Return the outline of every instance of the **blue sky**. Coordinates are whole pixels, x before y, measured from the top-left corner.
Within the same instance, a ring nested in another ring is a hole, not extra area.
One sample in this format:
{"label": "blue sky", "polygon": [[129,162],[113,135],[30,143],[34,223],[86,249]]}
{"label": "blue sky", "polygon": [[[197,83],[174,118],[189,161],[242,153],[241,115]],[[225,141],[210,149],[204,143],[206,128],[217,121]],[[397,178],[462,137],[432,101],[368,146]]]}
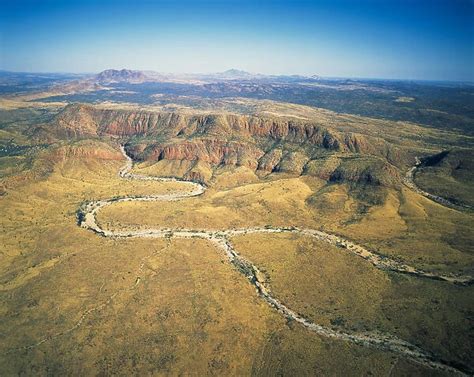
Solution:
{"label": "blue sky", "polygon": [[164,72],[212,72],[235,68],[270,74],[317,74],[325,76],[454,80],[474,81],[474,2],[470,0],[397,0],[255,1],[120,1],[0,0],[0,69],[19,71],[52,72],[96,72],[109,68],[149,69]]}

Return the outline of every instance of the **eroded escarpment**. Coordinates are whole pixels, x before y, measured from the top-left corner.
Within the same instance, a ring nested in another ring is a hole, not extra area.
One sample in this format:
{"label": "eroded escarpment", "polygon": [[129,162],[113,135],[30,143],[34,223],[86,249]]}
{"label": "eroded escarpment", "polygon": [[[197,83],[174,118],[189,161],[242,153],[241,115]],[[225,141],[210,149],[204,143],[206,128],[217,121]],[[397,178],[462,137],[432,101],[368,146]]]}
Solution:
{"label": "eroded escarpment", "polygon": [[[349,332],[323,326],[313,322],[297,313],[273,296],[260,270],[250,261],[240,256],[233,246],[231,240],[233,236],[251,233],[277,233],[286,232],[314,237],[322,241],[335,245],[364,259],[378,269],[410,274],[416,277],[430,278],[460,284],[470,284],[474,280],[469,276],[441,275],[420,270],[372,252],[364,247],[356,244],[341,237],[318,230],[289,227],[273,227],[218,230],[203,230],[160,228],[133,230],[106,230],[101,228],[96,219],[97,214],[101,209],[115,202],[126,201],[174,201],[201,195],[205,191],[205,187],[195,182],[182,182],[187,187],[185,190],[163,195],[135,196],[102,200],[86,203],[78,210],[78,224],[83,227],[105,237],[122,238],[134,238],[138,237],[153,238],[200,238],[210,241],[227,256],[228,261],[254,285],[260,297],[283,316],[300,324],[309,330],[323,336],[394,353],[430,368],[438,369],[453,374],[463,375],[472,372],[466,366],[453,366],[432,354],[420,348],[393,335],[375,332]],[[125,179],[157,180],[162,181],[177,180],[174,178],[160,178],[134,174],[130,173],[133,163],[132,159],[125,154],[125,150],[121,148],[127,159],[126,165],[120,170],[119,175]]]}
{"label": "eroded escarpment", "polygon": [[[165,172],[175,171],[174,166],[180,165],[180,178],[208,184],[222,167],[245,167],[260,176],[276,173],[313,176],[325,180],[329,183],[348,183],[352,185],[387,187],[400,190],[404,183],[419,193],[443,205],[457,209],[469,209],[469,205],[458,199],[460,191],[449,196],[415,184],[414,176],[421,166],[410,170],[407,176],[403,173],[414,158],[414,150],[405,148],[399,142],[353,132],[342,132],[340,128],[334,128],[327,119],[321,122],[281,117],[269,117],[229,114],[190,114],[136,110],[105,109],[89,105],[71,104],[59,113],[51,124],[38,127],[55,137],[76,139],[87,138],[119,138],[126,146],[127,153],[136,161],[149,164],[158,163]],[[470,170],[458,168],[466,165],[454,159],[448,167],[454,174],[445,174],[448,178]],[[447,159],[443,154],[425,160],[432,165],[446,162],[454,153],[450,153]],[[343,117],[334,114],[334,122],[342,122]]]}
{"label": "eroded escarpment", "polygon": [[139,158],[140,152],[135,150],[135,154],[133,153],[134,149],[131,149],[131,154],[136,158],[140,160],[152,161],[169,160],[181,160],[193,161],[197,160],[212,165],[221,165],[246,166],[253,169],[257,168],[258,160],[262,157],[264,153],[261,149],[254,145],[247,143],[227,141],[212,139],[197,139],[199,140],[188,141],[154,146],[140,153],[146,153],[146,157]]}
{"label": "eroded escarpment", "polygon": [[[199,164],[199,169],[190,169],[181,177],[206,182],[218,168],[228,166],[244,166],[261,175],[273,173],[286,173],[296,175],[311,175],[330,181],[342,181],[394,187],[401,184],[400,170],[404,170],[413,157],[407,148],[373,135],[344,131],[347,127],[337,127],[326,119],[304,120],[287,117],[274,117],[230,114],[195,114],[133,110],[104,109],[89,105],[71,104],[58,114],[51,123],[37,127],[33,133],[39,137],[57,139],[118,138],[125,144],[127,152],[136,161],[151,163],[160,161],[172,163],[181,162],[194,166]],[[334,114],[334,121],[344,125],[344,118]]]}

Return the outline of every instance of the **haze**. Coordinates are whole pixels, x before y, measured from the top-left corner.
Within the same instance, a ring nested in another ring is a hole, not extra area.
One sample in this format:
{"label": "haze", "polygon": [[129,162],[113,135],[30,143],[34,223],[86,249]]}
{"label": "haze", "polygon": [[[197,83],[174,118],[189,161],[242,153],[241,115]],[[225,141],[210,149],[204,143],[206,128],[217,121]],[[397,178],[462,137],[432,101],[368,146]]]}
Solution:
{"label": "haze", "polygon": [[50,72],[97,72],[112,67],[123,67],[164,72],[215,72],[234,67],[252,72],[271,74],[297,74],[329,76],[473,81],[473,3],[468,1],[364,1],[217,1],[213,2],[171,1],[41,1],[3,1],[0,17],[0,69],[13,71]]}

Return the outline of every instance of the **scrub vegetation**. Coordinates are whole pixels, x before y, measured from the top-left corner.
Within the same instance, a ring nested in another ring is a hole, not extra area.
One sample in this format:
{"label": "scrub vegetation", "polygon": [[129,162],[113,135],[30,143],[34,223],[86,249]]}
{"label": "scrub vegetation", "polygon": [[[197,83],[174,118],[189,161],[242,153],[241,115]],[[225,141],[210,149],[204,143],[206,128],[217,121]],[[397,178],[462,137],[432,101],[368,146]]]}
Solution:
{"label": "scrub vegetation", "polygon": [[[343,237],[381,256],[436,275],[474,276],[473,187],[473,143],[465,131],[429,122],[429,118],[412,119],[413,110],[383,114],[350,115],[304,105],[274,88],[269,99],[233,98],[197,94],[192,102],[178,103],[172,111],[161,103],[106,103],[99,92],[97,104],[66,104],[68,95],[91,96],[91,92],[75,89],[71,95],[49,86],[41,92],[29,91],[1,97],[0,146],[1,207],[0,262],[0,370],[2,375],[136,374],[255,375],[450,375],[389,351],[322,336],[268,305],[252,281],[241,272],[250,266],[231,262],[219,247],[203,238],[174,238],[171,233],[186,229],[218,232],[255,228],[314,229]],[[474,357],[470,321],[474,313],[474,287],[381,269],[342,247],[302,234],[287,232],[263,233],[241,232],[228,236],[234,250],[258,269],[258,277],[278,301],[309,321],[339,332],[395,336],[433,355],[435,359],[461,373],[472,374]],[[168,228],[171,236],[159,238],[103,237],[81,226],[84,205],[99,200],[113,200],[95,217],[101,228],[112,232]],[[435,101],[439,108],[450,110],[438,99],[440,89],[405,86],[390,99],[391,106],[412,108]],[[171,201],[123,201],[119,199],[173,194],[190,188],[188,182],[143,179],[148,176],[179,178],[205,185],[203,194]],[[405,183],[405,174],[416,162],[415,156],[422,159],[414,174],[414,181],[422,190],[466,206],[452,209],[421,194]],[[117,174],[126,162],[121,152],[121,144],[134,161],[131,180]],[[157,94],[156,83],[140,89],[142,97]],[[460,117],[461,105],[445,116]],[[134,84],[109,84],[119,91]],[[470,115],[465,112],[458,126],[464,127]],[[378,98],[388,105],[389,94],[383,92]],[[338,100],[342,105],[349,95],[344,90]],[[382,83],[365,83],[381,89]]]}

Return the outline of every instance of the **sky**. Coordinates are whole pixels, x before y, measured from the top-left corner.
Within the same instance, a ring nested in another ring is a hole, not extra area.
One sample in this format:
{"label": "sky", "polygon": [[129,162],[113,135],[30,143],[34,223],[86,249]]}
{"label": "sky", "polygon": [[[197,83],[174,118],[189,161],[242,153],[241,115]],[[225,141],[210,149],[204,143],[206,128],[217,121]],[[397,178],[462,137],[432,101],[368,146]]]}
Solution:
{"label": "sky", "polygon": [[66,72],[89,73],[111,68],[123,68],[181,73],[187,72],[200,73],[218,72],[233,68],[242,69],[253,73],[318,75],[330,77],[358,77],[404,79],[474,81],[474,0],[362,0],[264,1],[254,0],[188,1],[58,0],[0,0],[0,69],[27,72]]}

